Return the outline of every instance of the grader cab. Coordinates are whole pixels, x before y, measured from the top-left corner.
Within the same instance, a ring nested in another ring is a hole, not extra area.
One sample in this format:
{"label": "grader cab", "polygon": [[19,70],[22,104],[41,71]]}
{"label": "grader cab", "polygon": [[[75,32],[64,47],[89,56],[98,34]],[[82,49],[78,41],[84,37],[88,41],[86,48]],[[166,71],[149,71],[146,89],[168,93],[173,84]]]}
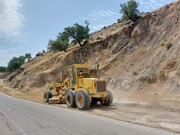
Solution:
{"label": "grader cab", "polygon": [[91,104],[95,104],[99,102],[103,105],[107,106],[111,104],[113,100],[113,96],[111,92],[106,89],[106,84],[105,80],[98,79],[97,70],[98,69],[91,69],[89,65],[87,64],[75,64],[65,68],[65,69],[61,74],[60,81],[61,79],[60,83],[55,84],[53,88],[49,90],[44,93],[44,99],[45,101],[50,103],[54,101],[58,103],[66,103],[68,107],[77,107],[81,110],[85,110],[89,108]]}

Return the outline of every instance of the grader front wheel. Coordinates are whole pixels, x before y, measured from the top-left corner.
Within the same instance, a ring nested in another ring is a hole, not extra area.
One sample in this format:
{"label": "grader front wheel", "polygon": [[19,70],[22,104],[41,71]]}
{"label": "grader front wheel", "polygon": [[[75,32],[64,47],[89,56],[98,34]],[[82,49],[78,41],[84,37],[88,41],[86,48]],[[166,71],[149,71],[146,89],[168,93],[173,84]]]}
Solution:
{"label": "grader front wheel", "polygon": [[44,92],[44,97],[43,95],[44,101],[45,102],[47,102],[48,103],[50,98],[52,98],[52,94],[50,90],[48,90]]}
{"label": "grader front wheel", "polygon": [[83,90],[84,91],[81,91],[77,92],[76,97],[76,104],[78,108],[78,109],[83,110],[85,110],[89,108],[90,106],[90,100],[89,93]]}

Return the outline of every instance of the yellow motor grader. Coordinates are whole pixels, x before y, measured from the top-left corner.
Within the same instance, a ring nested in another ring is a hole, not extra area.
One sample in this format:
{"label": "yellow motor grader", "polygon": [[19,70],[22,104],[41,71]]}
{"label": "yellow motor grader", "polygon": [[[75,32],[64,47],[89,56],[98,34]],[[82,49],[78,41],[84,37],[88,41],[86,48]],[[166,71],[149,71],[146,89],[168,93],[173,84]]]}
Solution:
{"label": "yellow motor grader", "polygon": [[111,92],[107,90],[105,80],[98,79],[97,73],[97,69],[91,69],[89,64],[75,64],[65,68],[63,72],[61,73],[60,78],[60,83],[56,83],[51,89],[44,92],[44,101],[50,103],[66,103],[68,107],[76,107],[81,110],[85,110],[89,108],[91,104],[95,104],[99,102],[103,105],[107,105],[105,106],[111,105],[111,104],[113,100],[113,96]]}

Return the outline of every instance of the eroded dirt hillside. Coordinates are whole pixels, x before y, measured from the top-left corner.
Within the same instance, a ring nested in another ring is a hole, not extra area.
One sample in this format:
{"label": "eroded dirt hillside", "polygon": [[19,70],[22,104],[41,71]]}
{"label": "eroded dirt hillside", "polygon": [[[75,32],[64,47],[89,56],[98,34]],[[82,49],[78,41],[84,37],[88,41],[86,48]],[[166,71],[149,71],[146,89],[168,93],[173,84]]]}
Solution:
{"label": "eroded dirt hillside", "polygon": [[[119,22],[105,28],[92,34],[89,41],[86,46],[80,47],[77,45],[69,48],[67,52],[60,52],[56,53],[50,52],[45,53],[41,56],[36,57],[30,62],[23,65],[23,71],[14,72],[5,79],[6,84],[7,84],[13,88],[17,88],[21,90],[32,90],[38,88],[47,89],[49,84],[59,81],[59,77],[60,73],[65,66],[76,63],[88,63],[92,65],[99,64],[100,66],[100,76],[108,81],[108,88],[114,92],[116,102],[117,101],[135,100],[138,102],[142,102],[146,100],[153,102],[158,102],[160,96],[164,105],[175,100],[179,102],[180,84],[180,2],[176,2],[176,3],[168,5],[146,15],[134,23],[132,22]],[[127,98],[119,98],[123,95],[122,92],[124,92]]]}

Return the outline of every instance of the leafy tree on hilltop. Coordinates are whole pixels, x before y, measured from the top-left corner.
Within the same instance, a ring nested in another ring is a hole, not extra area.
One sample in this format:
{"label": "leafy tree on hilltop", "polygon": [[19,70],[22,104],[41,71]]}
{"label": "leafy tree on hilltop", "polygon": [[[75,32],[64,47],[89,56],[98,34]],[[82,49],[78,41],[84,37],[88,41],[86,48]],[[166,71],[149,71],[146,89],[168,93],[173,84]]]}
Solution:
{"label": "leafy tree on hilltop", "polygon": [[77,23],[70,27],[65,28],[63,32],[59,33],[56,39],[57,40],[49,40],[47,49],[50,51],[66,51],[66,50],[69,46],[69,42],[72,41],[72,43],[79,43],[80,47],[81,46],[83,45],[81,43],[83,39],[88,39],[89,37],[89,24],[86,20],[85,22],[85,26],[83,26]]}
{"label": "leafy tree on hilltop", "polygon": [[126,3],[122,4],[120,4],[120,9],[121,7],[120,13],[122,13],[123,14],[122,19],[123,20],[132,20],[133,22],[137,20],[139,17],[139,10],[137,9],[138,7],[138,3],[134,0],[130,0]]}
{"label": "leafy tree on hilltop", "polygon": [[31,53],[26,53],[25,56],[25,58],[30,59],[31,57]]}
{"label": "leafy tree on hilltop", "polygon": [[5,72],[7,71],[7,68],[3,66],[0,67],[0,72],[4,73]]}
{"label": "leafy tree on hilltop", "polygon": [[85,21],[85,24],[86,26],[81,25],[77,23],[76,22],[73,26],[65,28],[64,31],[68,35],[71,40],[72,38],[72,42],[74,43],[78,43],[81,47],[82,46],[81,42],[83,39],[87,39],[89,38],[89,34],[90,28],[89,30],[89,25],[88,21]]}
{"label": "leafy tree on hilltop", "polygon": [[25,59],[29,60],[27,61],[30,62],[32,57],[31,58],[31,53],[26,53],[25,55]]}
{"label": "leafy tree on hilltop", "polygon": [[68,35],[64,32],[60,33],[58,34],[60,35],[58,35],[56,40],[49,40],[48,46],[48,50],[53,51],[66,51],[67,47],[68,49],[69,43],[69,39]]}
{"label": "leafy tree on hilltop", "polygon": [[9,61],[7,69],[9,70],[7,71],[13,71],[21,69],[22,68],[20,68],[23,63],[24,65],[25,60],[25,56],[22,56],[18,57],[14,57]]}

